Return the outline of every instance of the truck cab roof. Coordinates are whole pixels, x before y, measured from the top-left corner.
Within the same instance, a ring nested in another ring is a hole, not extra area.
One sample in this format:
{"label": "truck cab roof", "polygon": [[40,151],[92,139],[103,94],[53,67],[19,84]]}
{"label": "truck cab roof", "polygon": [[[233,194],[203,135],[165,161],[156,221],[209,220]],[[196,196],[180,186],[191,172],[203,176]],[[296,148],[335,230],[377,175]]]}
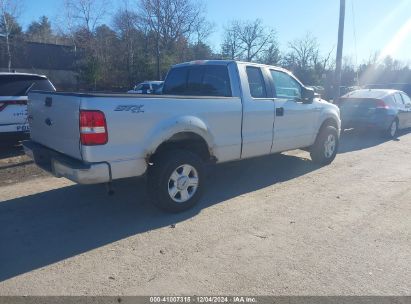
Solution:
{"label": "truck cab roof", "polygon": [[250,62],[246,62],[234,60],[197,60],[195,61],[186,62],[174,65],[172,68],[183,67],[187,66],[200,65],[228,65],[233,63],[236,64],[242,64],[255,66],[262,67],[269,67],[269,68],[285,72],[289,74],[291,72],[287,70],[277,66],[268,65],[264,64]]}

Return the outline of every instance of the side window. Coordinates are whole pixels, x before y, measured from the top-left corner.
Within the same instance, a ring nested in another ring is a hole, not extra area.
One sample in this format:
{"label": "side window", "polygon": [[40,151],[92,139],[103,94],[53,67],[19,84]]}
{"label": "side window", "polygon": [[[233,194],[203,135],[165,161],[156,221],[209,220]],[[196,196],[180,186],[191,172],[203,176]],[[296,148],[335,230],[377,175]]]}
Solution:
{"label": "side window", "polygon": [[385,101],[392,105],[395,104],[400,103],[401,105],[401,101],[397,101],[397,100],[394,95],[390,95],[386,97],[385,96],[384,101]]}
{"label": "side window", "polygon": [[410,105],[411,107],[411,100],[409,96],[405,94],[401,94],[402,97],[405,105]]}
{"label": "side window", "polygon": [[246,70],[248,78],[249,85],[251,96],[254,98],[265,98],[267,97],[267,93],[263,76],[261,69],[256,67],[247,67]]}
{"label": "side window", "polygon": [[159,84],[152,84],[152,89],[156,91],[157,90],[159,89],[161,85]]}
{"label": "side window", "polygon": [[142,90],[150,90],[150,84],[143,84],[142,86]]}
{"label": "side window", "polygon": [[400,105],[404,103],[399,93],[394,93],[396,94],[392,95],[394,100],[395,100],[395,103]]}
{"label": "side window", "polygon": [[276,97],[280,98],[295,99],[301,99],[302,95],[301,91],[302,91],[301,85],[297,81],[287,74],[283,72],[274,70],[270,70],[273,79],[275,91],[276,93]]}

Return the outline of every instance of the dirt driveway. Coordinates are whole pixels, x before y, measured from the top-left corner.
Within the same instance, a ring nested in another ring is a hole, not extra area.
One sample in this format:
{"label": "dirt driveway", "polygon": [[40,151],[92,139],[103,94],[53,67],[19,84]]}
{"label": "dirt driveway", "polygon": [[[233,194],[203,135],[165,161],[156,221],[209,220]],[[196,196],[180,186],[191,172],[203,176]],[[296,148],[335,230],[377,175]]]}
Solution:
{"label": "dirt driveway", "polygon": [[379,138],[348,134],[343,137],[341,151],[332,165],[320,169],[310,162],[306,152],[294,152],[219,166],[211,173],[208,183],[209,190],[197,208],[182,214],[172,215],[162,213],[150,205],[144,193],[144,182],[132,179],[115,183],[116,194],[108,198],[102,186],[79,186],[63,179],[55,179],[40,171],[21,155],[0,153],[0,295],[179,295],[183,294],[318,295],[410,295],[411,284],[411,133],[404,133],[395,141],[384,141]]}

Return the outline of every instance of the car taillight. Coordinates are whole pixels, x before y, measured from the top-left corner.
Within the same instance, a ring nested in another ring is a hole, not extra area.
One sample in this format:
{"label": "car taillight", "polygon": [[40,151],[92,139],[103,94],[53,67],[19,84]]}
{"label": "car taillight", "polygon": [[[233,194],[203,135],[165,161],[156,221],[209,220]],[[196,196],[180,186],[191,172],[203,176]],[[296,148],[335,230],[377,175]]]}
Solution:
{"label": "car taillight", "polygon": [[379,109],[387,109],[390,107],[382,100],[377,100],[376,103],[376,108]]}
{"label": "car taillight", "polygon": [[98,145],[105,145],[108,141],[108,137],[107,126],[105,117],[104,113],[100,111],[88,110],[80,110],[80,134],[81,144],[89,146]]}
{"label": "car taillight", "polygon": [[7,100],[5,101],[1,101],[0,104],[0,112],[6,108],[7,106],[12,105],[27,105],[27,101],[25,100]]}

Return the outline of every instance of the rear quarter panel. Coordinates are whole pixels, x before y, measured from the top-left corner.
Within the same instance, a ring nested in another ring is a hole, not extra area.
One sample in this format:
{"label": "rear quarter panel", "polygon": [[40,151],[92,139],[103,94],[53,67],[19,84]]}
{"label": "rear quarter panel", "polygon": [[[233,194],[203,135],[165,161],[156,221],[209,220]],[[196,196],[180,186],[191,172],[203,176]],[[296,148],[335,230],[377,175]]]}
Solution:
{"label": "rear quarter panel", "polygon": [[203,137],[207,142],[212,153],[220,162],[240,158],[241,144],[241,126],[242,106],[240,97],[224,98],[203,97],[189,98],[184,98],[173,96],[134,97],[102,97],[82,98],[81,108],[88,110],[100,110],[105,113],[109,139],[107,144],[102,146],[82,146],[82,155],[84,160],[90,162],[131,160],[144,159],[153,153],[159,145],[175,134],[182,132],[193,132]]}

